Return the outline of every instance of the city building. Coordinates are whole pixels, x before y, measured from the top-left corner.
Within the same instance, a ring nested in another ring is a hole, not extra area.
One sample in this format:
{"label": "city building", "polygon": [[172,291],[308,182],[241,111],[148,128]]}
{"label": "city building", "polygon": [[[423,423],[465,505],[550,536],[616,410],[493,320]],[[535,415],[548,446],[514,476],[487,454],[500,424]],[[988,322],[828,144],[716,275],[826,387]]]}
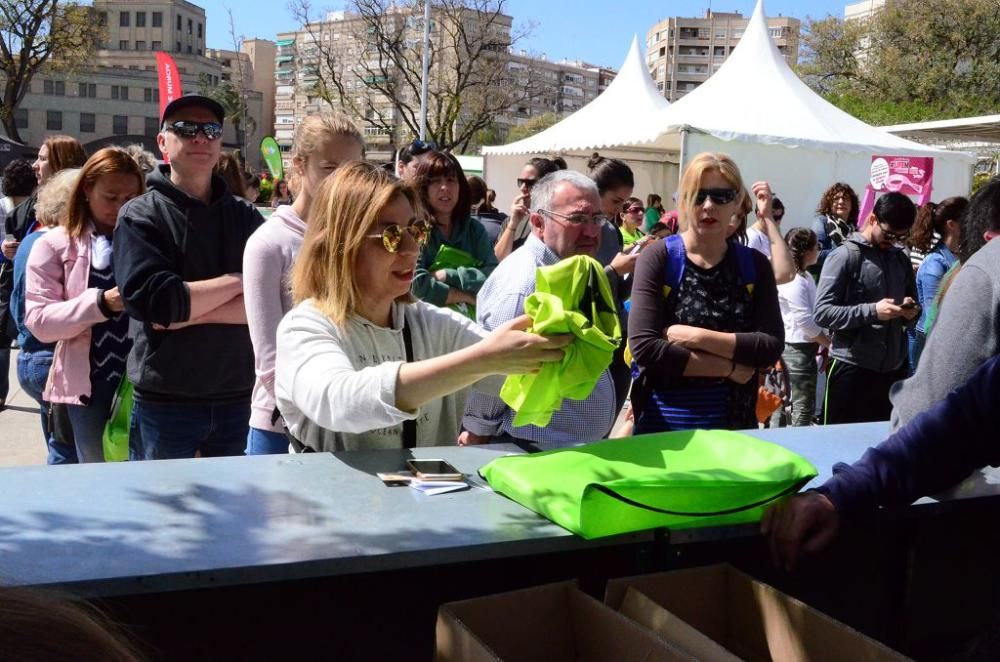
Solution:
{"label": "city building", "polygon": [[[42,71],[35,75],[15,114],[16,125],[23,143],[36,147],[49,135],[59,133],[75,136],[91,152],[106,145],[140,143],[159,157],[155,137],[159,130],[159,87],[155,56],[156,51],[168,52],[175,59],[184,93],[199,92],[205,87],[217,87],[225,75],[233,75],[224,64],[225,59],[210,57],[217,52],[205,47],[206,15],[204,9],[184,0],[94,0],[94,9],[99,20],[106,28],[105,41],[95,53],[92,60],[69,75]],[[254,168],[260,168],[258,142],[268,132],[273,120],[265,112],[265,97],[269,97],[273,55],[258,39],[243,43],[241,55],[250,85],[246,93],[248,112],[257,122],[258,130],[247,138],[247,163]],[[228,121],[223,141],[225,150],[240,148],[234,128]],[[254,74],[259,62],[264,74]]]}
{"label": "city building", "polygon": [[[704,18],[672,17],[655,24],[647,33],[647,61],[653,79],[669,101],[675,101],[696,88],[718,70],[739,42],[749,21],[739,13],[723,13],[708,10]],[[797,64],[801,24],[798,19],[778,16],[767,19],[769,31],[778,49],[791,65]]]}
{"label": "city building", "polygon": [[[342,11],[328,12],[323,21],[295,31],[278,34],[275,64],[275,114],[274,135],[288,162],[296,125],[306,116],[332,108],[346,112],[358,125],[366,139],[368,157],[373,160],[391,159],[396,147],[407,143],[415,137],[400,116],[401,111],[391,99],[372,88],[372,83],[388,82],[393,74],[390,67],[378,72],[378,54],[365,36],[369,26],[361,19]],[[507,72],[504,84],[533,92],[512,105],[498,107],[489,140],[503,143],[511,128],[547,112],[562,116],[573,112],[595,98],[614,78],[615,70],[580,62],[555,62],[521,53],[510,52],[512,17],[500,15],[488,29],[494,39],[493,51],[502,55]],[[407,49],[406,59],[419,69],[423,18],[400,10],[385,20],[399,21]],[[336,77],[346,91],[350,104],[341,105],[336,94],[331,94],[333,101],[329,105],[320,92],[324,80],[328,84]],[[349,70],[358,60],[370,62],[374,80],[365,80]],[[432,84],[439,83],[449,74],[448,66],[438,66],[430,72]],[[420,104],[405,84],[401,93],[407,106],[414,108]],[[442,33],[432,21],[431,39],[442,39]],[[439,43],[436,51],[446,60],[451,53]],[[332,66],[342,68],[321,78],[320,73]],[[480,145],[473,143],[467,151],[476,151]],[[476,26],[473,13],[467,24]],[[435,20],[450,20],[440,15]]]}
{"label": "city building", "polygon": [[886,0],[863,0],[861,1],[845,5],[844,16],[844,21],[865,20],[877,14],[886,4]]}

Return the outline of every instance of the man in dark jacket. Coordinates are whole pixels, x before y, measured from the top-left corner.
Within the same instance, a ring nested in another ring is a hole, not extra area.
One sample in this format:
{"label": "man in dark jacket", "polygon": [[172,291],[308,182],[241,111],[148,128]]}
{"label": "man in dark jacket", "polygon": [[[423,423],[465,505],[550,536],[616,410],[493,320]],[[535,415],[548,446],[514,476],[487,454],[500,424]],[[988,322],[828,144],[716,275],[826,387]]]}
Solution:
{"label": "man in dark jacket", "polygon": [[151,172],[147,179],[148,191],[122,207],[113,241],[115,277],[132,323],[133,346],[128,361],[128,375],[135,387],[132,452],[145,460],[205,456],[238,455],[245,449],[255,364],[243,304],[241,267],[245,242],[263,220],[252,206],[230,194],[223,180],[212,171],[220,155],[224,109],[212,99],[191,94],[172,101],[164,111],[157,145],[170,163]]}
{"label": "man in dark jacket", "polygon": [[818,284],[815,311],[817,325],[832,330],[831,357],[833,361],[827,376],[825,423],[846,423],[888,420],[891,410],[889,391],[893,383],[906,377],[908,356],[905,329],[914,324],[920,312],[915,300],[916,292],[915,278],[908,259],[895,244],[906,238],[915,218],[915,206],[910,199],[900,193],[889,193],[879,199],[860,232],[851,235],[827,257]]}
{"label": "man in dark jacket", "polygon": [[1000,388],[1000,357],[993,357],[975,371],[967,382],[918,415],[851,465],[839,463],[833,467],[833,477],[818,488],[793,497],[769,509],[762,522],[762,533],[768,536],[775,563],[789,570],[794,569],[801,552],[814,553],[828,545],[837,534],[841,520],[847,520],[880,507],[901,506],[958,484],[977,468],[1000,465],[1000,409],[996,405],[996,394]]}

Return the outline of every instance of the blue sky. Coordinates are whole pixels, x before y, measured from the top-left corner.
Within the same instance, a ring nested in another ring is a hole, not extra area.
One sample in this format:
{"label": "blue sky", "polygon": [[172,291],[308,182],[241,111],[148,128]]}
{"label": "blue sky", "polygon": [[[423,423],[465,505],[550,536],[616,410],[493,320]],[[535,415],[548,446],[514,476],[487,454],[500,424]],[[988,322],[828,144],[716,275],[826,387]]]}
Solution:
{"label": "blue sky", "polygon": [[[703,16],[709,4],[718,12],[739,11],[748,17],[756,4],[751,0],[648,0],[509,0],[507,12],[514,17],[516,25],[530,20],[535,26],[531,39],[522,46],[533,53],[543,53],[551,59],[585,60],[595,64],[617,67],[625,57],[632,35],[637,34],[643,39],[648,28],[660,20],[672,16]],[[287,7],[286,0],[275,0],[265,10],[263,3],[248,3],[243,0],[192,0],[207,11],[208,47],[232,48],[226,8],[233,10],[237,35],[273,39],[277,32],[293,30],[298,27]],[[808,17],[819,18],[831,14],[842,18],[845,0],[768,0],[764,6],[769,17],[779,14],[804,19]],[[314,0],[314,6],[336,9],[343,7],[341,0]]]}

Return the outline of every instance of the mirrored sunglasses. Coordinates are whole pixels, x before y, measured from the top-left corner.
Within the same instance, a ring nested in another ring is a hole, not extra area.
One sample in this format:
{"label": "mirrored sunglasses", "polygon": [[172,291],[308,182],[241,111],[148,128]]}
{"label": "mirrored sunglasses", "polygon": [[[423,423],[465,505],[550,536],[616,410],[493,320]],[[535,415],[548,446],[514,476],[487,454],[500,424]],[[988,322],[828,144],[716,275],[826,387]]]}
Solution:
{"label": "mirrored sunglasses", "polygon": [[194,139],[200,131],[208,140],[216,140],[222,137],[223,132],[223,128],[222,124],[215,122],[202,122],[184,121],[182,120],[163,125],[164,130],[171,132],[183,138]]}
{"label": "mirrored sunglasses", "polygon": [[426,243],[430,233],[431,225],[425,221],[419,220],[406,227],[393,224],[385,228],[382,233],[367,235],[368,238],[377,239],[381,239],[384,248],[391,253],[398,253],[403,239],[404,233],[408,233],[412,237],[419,247],[423,247]]}

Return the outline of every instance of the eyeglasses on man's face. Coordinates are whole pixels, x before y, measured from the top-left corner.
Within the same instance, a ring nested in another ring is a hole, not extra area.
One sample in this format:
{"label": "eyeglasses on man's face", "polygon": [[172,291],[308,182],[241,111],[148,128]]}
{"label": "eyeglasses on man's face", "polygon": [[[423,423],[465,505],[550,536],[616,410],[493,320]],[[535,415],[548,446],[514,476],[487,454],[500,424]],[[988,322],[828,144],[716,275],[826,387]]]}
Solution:
{"label": "eyeglasses on man's face", "polygon": [[220,139],[223,134],[223,128],[222,124],[215,122],[198,122],[182,120],[164,124],[163,130],[167,131],[186,139],[194,139],[200,131],[206,139],[212,141]]}
{"label": "eyeglasses on man's face", "polygon": [[609,221],[609,217],[602,214],[590,215],[582,213],[567,215],[545,209],[539,209],[537,212],[548,215],[558,222],[563,222],[573,227],[600,226]]}
{"label": "eyeglasses on man's face", "polygon": [[394,254],[398,252],[401,246],[404,234],[408,234],[412,237],[419,247],[423,247],[426,243],[430,234],[431,226],[426,221],[418,220],[405,227],[394,224],[387,226],[380,234],[372,234],[366,235],[367,238],[374,239],[381,239],[384,248],[390,253]]}
{"label": "eyeglasses on man's face", "polygon": [[893,231],[888,225],[879,220],[878,224],[883,236],[884,240],[892,242],[903,242],[909,237],[910,233],[909,229],[902,231]]}
{"label": "eyeglasses on man's face", "polygon": [[738,194],[735,189],[727,188],[709,188],[707,189],[699,189],[696,194],[694,199],[695,205],[702,205],[706,199],[710,199],[714,204],[719,205],[729,204],[736,200]]}

